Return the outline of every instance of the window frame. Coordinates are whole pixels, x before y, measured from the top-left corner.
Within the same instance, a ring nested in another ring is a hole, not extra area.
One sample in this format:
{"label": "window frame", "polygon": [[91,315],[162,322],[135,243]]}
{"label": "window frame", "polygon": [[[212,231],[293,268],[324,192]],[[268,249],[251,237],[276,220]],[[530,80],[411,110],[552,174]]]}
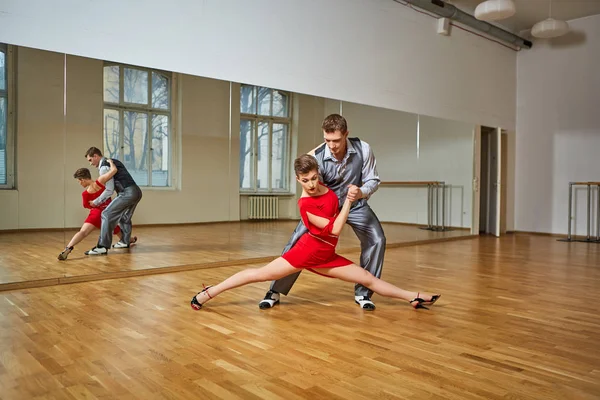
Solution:
{"label": "window frame", "polygon": [[[175,155],[174,150],[175,140],[173,133],[175,133],[173,116],[174,112],[174,104],[173,100],[176,83],[176,74],[167,71],[114,62],[105,61],[103,65],[103,74],[105,67],[115,66],[119,67],[119,103],[109,102],[104,100],[104,77],[102,96],[103,106],[102,110],[103,114],[103,121],[105,109],[119,112],[119,160],[125,164],[124,156],[125,142],[125,112],[132,112],[147,114],[146,131],[148,142],[147,153],[147,185],[138,185],[145,189],[162,190],[175,188],[176,183],[174,167],[175,163],[174,159]],[[169,120],[168,128],[169,145],[167,157],[168,157],[168,173],[167,184],[164,186],[152,186],[152,153],[153,149],[152,144],[152,120],[153,115],[160,115],[167,116]],[[137,103],[125,102],[124,85],[125,87],[124,74],[125,68],[143,71],[148,74],[148,103],[144,105]],[[168,97],[167,99],[168,109],[157,108],[152,105],[152,73],[157,73],[167,78]],[[103,138],[102,142],[104,148],[104,125],[103,128]]]}
{"label": "window frame", "polygon": [[0,184],[0,190],[12,190],[16,188],[15,160],[15,96],[15,77],[14,73],[15,69],[15,46],[0,43],[0,51],[5,54],[6,89],[0,92],[0,97],[6,98],[6,152],[5,156],[6,160],[6,184]]}
{"label": "window frame", "polygon": [[[253,102],[254,114],[242,112],[240,103],[240,127],[243,120],[250,121],[252,125],[251,146],[250,152],[252,169],[251,173],[252,188],[242,188],[240,183],[238,183],[240,194],[246,195],[250,194],[271,195],[292,195],[291,168],[292,140],[293,119],[292,114],[293,107],[292,106],[293,97],[291,92],[277,89],[269,88],[254,85],[240,84],[240,96],[244,87],[252,87],[254,100]],[[273,124],[287,125],[288,144],[284,154],[288,161],[283,175],[285,180],[284,189],[272,189],[273,169]],[[266,189],[261,189],[257,187],[258,183],[258,161],[258,132],[260,123],[268,123],[268,185]],[[273,116],[273,92],[275,91],[287,94],[287,117]],[[259,88],[269,89],[270,95],[269,115],[263,115],[259,114],[258,93]],[[239,137],[241,137],[241,128],[239,132]]]}

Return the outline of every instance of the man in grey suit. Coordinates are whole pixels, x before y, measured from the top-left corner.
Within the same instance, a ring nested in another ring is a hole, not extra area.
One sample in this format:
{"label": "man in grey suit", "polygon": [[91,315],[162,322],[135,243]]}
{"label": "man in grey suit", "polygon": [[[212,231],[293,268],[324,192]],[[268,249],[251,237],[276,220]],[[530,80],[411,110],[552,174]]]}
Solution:
{"label": "man in grey suit", "polygon": [[[309,153],[317,159],[322,182],[338,196],[341,206],[346,197],[355,202],[350,211],[347,221],[361,242],[361,256],[360,265],[376,277],[380,279],[384,258],[386,239],[382,227],[377,217],[366,201],[379,188],[380,180],[376,168],[376,160],[369,144],[357,138],[349,138],[346,119],[338,114],[332,114],[325,118],[322,125],[324,143]],[[262,309],[271,308],[280,301],[280,294],[287,295],[301,271],[297,273],[272,282],[270,289],[258,306]],[[358,283],[355,287],[355,302],[364,310],[374,310],[375,306],[370,298],[373,292]],[[307,230],[302,221],[300,221],[283,253],[287,252]]]}
{"label": "man in grey suit", "polygon": [[[122,237],[120,241],[113,246],[113,248],[129,248],[132,240],[131,236],[132,230],[132,225],[131,220],[136,207],[142,197],[142,192],[123,164],[120,161],[113,158],[113,162],[117,168],[117,172],[112,179],[107,182],[105,190],[97,199],[92,202],[92,206],[103,203],[112,194],[115,188],[118,193],[116,197],[102,212],[102,217],[101,230],[98,243],[94,248],[85,252],[86,255],[102,255],[107,254],[112,242],[112,233],[117,224],[121,227]],[[101,175],[105,169],[110,167],[105,157],[102,156],[102,152],[97,147],[91,147],[85,154],[86,158],[90,164],[98,168]]]}

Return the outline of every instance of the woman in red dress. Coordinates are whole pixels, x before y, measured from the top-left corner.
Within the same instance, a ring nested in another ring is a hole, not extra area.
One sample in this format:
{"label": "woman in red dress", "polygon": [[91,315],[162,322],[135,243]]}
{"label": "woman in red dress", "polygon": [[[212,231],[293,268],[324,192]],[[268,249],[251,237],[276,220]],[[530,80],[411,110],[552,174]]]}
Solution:
{"label": "woman in red dress", "polygon": [[319,182],[317,159],[309,155],[304,155],[295,160],[294,165],[297,180],[303,188],[303,192],[298,202],[302,220],[308,230],[287,253],[261,268],[247,269],[237,273],[218,284],[204,289],[191,299],[191,306],[196,310],[201,309],[203,304],[225,291],[250,283],[275,280],[296,272],[298,268],[303,268],[324,276],[337,278],[346,281],[360,284],[383,296],[406,300],[415,308],[425,308],[437,301],[441,295],[407,291],[377,278],[351,261],[335,253],[338,237],[347,219],[352,201],[347,198],[338,214],[338,198],[332,191]]}
{"label": "woman in red dress", "polygon": [[[104,192],[106,182],[110,180],[116,173],[117,169],[112,160],[108,159],[111,169],[106,173],[102,175],[95,181],[92,180],[90,171],[86,168],[80,168],[74,173],[74,178],[78,180],[81,186],[86,189],[82,192],[83,208],[91,209],[79,232],[76,233],[63,251],[58,256],[58,260],[66,260],[69,254],[74,248],[74,246],[80,242],[92,232],[96,228],[100,229],[101,225],[101,215],[103,210],[111,203],[110,197],[103,203],[96,207],[92,205],[92,201],[99,197]],[[119,225],[114,229],[114,234],[121,237]],[[138,237],[132,237],[131,244],[136,242]]]}

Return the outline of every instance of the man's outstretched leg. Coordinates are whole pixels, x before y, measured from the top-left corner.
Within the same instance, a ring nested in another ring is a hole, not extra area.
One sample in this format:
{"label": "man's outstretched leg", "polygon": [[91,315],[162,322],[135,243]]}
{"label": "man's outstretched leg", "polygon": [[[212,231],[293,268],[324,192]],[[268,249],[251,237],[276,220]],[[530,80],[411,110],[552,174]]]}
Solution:
{"label": "man's outstretched leg", "polygon": [[[297,271],[299,272],[284,277],[278,280],[272,281],[270,289],[259,303],[259,309],[268,309],[280,302],[280,294],[287,295],[291,289],[300,274],[301,270]],[[300,221],[293,233],[290,240],[283,250],[282,254],[284,254],[291,249],[300,238],[307,230],[302,221]]]}

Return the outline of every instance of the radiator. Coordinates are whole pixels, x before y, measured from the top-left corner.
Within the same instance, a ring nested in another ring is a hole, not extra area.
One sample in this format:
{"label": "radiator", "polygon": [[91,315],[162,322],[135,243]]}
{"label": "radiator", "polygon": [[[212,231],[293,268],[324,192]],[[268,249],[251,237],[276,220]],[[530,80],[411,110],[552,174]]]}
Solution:
{"label": "radiator", "polygon": [[276,219],[279,217],[278,196],[250,196],[248,199],[248,219]]}

